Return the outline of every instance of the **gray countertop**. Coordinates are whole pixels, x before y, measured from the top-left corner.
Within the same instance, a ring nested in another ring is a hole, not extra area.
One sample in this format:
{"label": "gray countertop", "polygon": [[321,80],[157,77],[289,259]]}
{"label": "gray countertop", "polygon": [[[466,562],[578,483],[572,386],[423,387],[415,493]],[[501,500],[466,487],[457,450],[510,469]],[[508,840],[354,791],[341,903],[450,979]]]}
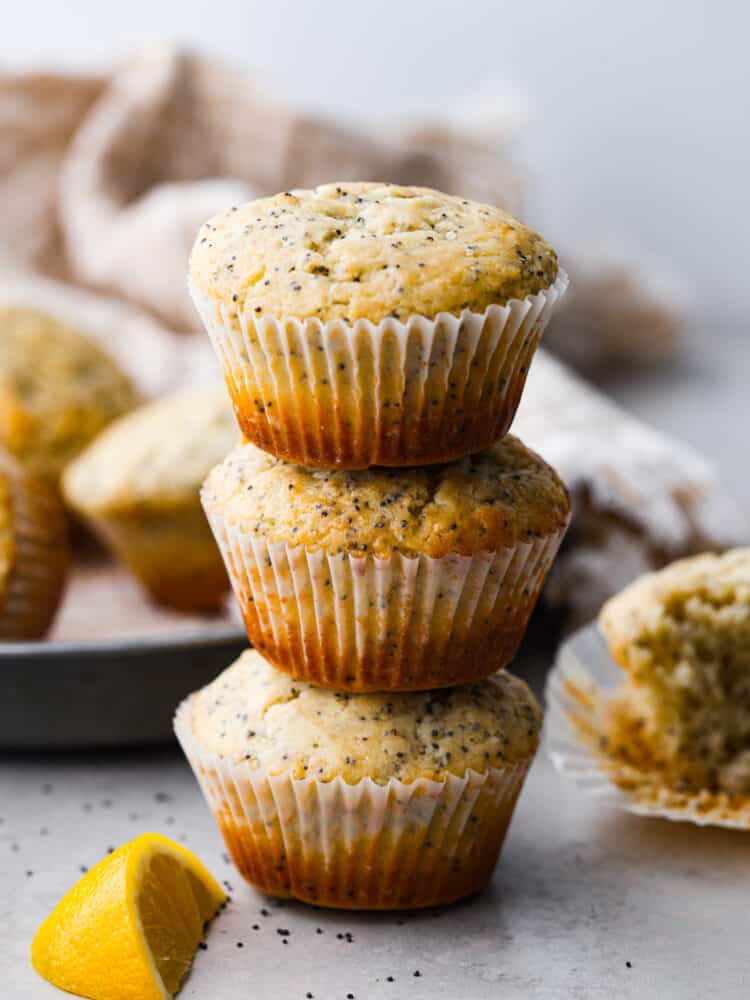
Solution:
{"label": "gray countertop", "polygon": [[[749,838],[741,833],[692,827],[632,817],[590,799],[559,778],[545,758],[539,757],[529,778],[491,889],[473,901],[440,911],[403,916],[330,913],[292,904],[273,905],[242,883],[227,860],[216,829],[186,764],[174,748],[118,753],[1,755],[0,762],[0,995],[5,1000],[62,996],[34,974],[27,957],[34,930],[66,889],[109,848],[150,829],[184,841],[221,878],[231,883],[232,904],[212,926],[182,996],[204,1000],[302,1000],[308,991],[318,1000],[343,998],[409,1000],[444,997],[454,1000],[567,1000],[651,998],[689,1000],[746,996],[750,975],[747,935]],[[673,364],[671,371],[613,387],[615,395],[645,418],[683,437],[710,455],[729,486],[750,512],[750,477],[747,471],[749,337],[739,331],[720,340],[702,339],[688,360]],[[514,667],[540,687],[552,650],[527,652]],[[278,926],[291,930],[287,939],[275,933]]]}
{"label": "gray countertop", "polygon": [[[230,882],[232,903],[208,930],[206,951],[200,951],[182,996],[198,1000],[301,999],[310,991],[317,1000],[388,998],[392,1000],[491,1000],[542,1000],[651,998],[689,1000],[746,996],[750,970],[747,942],[747,878],[750,844],[745,834],[646,820],[606,809],[562,781],[543,757],[534,766],[490,890],[466,904],[413,915],[371,915],[321,911],[296,904],[275,905],[244,885],[228,863],[217,831],[186,765],[172,750],[104,756],[26,757],[4,763],[0,783],[3,818],[0,833],[3,883],[0,898],[0,994],[7,1000],[56,998],[62,995],[35,975],[26,957],[35,928],[84,866],[92,866],[109,848],[147,829],[177,838],[196,852],[219,878]],[[275,930],[290,929],[287,946]],[[350,931],[354,941],[338,938]]]}

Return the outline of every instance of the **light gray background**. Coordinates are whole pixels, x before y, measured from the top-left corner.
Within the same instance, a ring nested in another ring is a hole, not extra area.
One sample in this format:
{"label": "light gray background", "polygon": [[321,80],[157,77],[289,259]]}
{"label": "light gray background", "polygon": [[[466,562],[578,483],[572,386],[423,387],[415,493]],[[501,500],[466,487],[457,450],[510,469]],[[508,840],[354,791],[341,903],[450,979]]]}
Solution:
{"label": "light gray background", "polygon": [[438,114],[464,103],[473,114],[477,91],[517,94],[528,120],[519,152],[534,177],[527,215],[557,245],[614,234],[670,263],[684,276],[699,305],[742,320],[750,317],[746,287],[750,225],[747,184],[750,173],[750,130],[748,126],[750,5],[741,0],[632,0],[624,5],[596,0],[518,2],[514,0],[320,0],[245,0],[103,3],[98,0],[24,0],[9,7],[3,19],[0,58],[9,65],[101,65],[152,40],[178,40],[219,55],[265,80],[271,92],[308,107],[346,115],[359,123],[389,115]]}

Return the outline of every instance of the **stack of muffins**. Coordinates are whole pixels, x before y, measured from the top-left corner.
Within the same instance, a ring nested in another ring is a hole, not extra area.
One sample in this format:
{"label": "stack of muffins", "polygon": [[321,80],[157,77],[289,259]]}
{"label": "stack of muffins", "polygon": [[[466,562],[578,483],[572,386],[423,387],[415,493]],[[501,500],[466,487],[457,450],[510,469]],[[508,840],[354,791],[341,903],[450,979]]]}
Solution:
{"label": "stack of muffins", "polygon": [[500,210],[424,189],[355,182],[286,193],[232,209],[203,226],[191,257],[191,292],[218,354],[245,441],[210,473],[201,494],[254,649],[179,708],[175,727],[240,872],[263,891],[323,905],[353,908],[418,907],[448,902],[479,890],[490,878],[521,786],[538,744],[541,712],[527,686],[503,669],[513,656],[568,523],[569,498],[555,471],[508,433],[540,335],[568,281],[545,240]]}

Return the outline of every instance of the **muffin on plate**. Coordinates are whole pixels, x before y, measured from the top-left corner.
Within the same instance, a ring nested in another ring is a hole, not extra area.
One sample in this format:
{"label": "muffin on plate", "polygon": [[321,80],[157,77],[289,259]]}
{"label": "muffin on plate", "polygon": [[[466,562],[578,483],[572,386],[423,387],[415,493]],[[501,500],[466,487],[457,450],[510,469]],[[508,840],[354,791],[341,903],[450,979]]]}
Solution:
{"label": "muffin on plate", "polygon": [[136,575],[157,602],[184,611],[209,611],[218,609],[228,588],[226,571],[200,504],[198,489],[207,472],[238,439],[230,404],[222,388],[184,391],[142,407],[113,423],[66,469],[62,483],[66,502],[83,517],[123,563]]}
{"label": "muffin on plate", "polygon": [[660,571],[642,577],[604,605],[599,621],[614,658],[627,674],[626,683],[610,707],[611,739],[622,743],[632,761],[662,771],[664,784],[680,791],[724,793],[750,797],[750,548],[733,550],[719,556],[708,554],[681,560]]}
{"label": "muffin on plate", "polygon": [[175,730],[225,839],[230,854],[243,877],[265,892],[327,906],[357,909],[412,908],[450,902],[482,889],[490,879],[527,771],[538,745],[541,712],[526,684],[504,672],[473,685],[431,692],[351,695],[297,683],[272,668],[257,651],[246,651],[230,668],[178,708]]}
{"label": "muffin on plate", "polygon": [[521,395],[531,359],[554,305],[568,285],[553,250],[539,235],[499,209],[425,189],[377,183],[344,183],[288,192],[233,208],[203,225],[191,254],[190,283],[193,299],[219,356],[240,425],[248,440],[279,457],[312,466],[346,468],[426,464],[454,459],[488,446],[508,431]]}
{"label": "muffin on plate", "polygon": [[207,478],[201,498],[227,566],[250,640],[278,668],[318,685],[350,691],[427,689],[475,680],[504,667],[514,655],[569,520],[569,501],[564,485],[551,467],[511,435],[492,448],[453,463],[408,469],[314,470],[277,459],[248,443],[237,447]]}
{"label": "muffin on plate", "polygon": [[69,565],[69,554],[65,515],[56,492],[47,484],[32,477],[24,466],[0,448],[0,641],[29,640],[41,638],[50,626],[60,602]]}
{"label": "muffin on plate", "polygon": [[139,396],[131,380],[97,344],[76,330],[30,307],[0,307],[0,445],[20,459],[35,476],[56,486],[63,468],[110,422],[139,403]]}

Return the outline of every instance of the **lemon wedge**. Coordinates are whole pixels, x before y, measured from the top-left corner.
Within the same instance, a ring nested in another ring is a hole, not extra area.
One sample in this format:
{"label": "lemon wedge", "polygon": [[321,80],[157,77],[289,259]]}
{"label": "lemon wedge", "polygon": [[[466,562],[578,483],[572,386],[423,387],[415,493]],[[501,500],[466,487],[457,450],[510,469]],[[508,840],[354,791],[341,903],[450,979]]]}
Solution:
{"label": "lemon wedge", "polygon": [[226,897],[221,887],[196,857],[176,843],[157,834],[148,833],[134,839],[102,860],[71,888],[37,930],[31,949],[32,964],[38,973],[58,988],[95,1000],[165,1000],[175,994],[192,963],[206,924],[215,914]]}

